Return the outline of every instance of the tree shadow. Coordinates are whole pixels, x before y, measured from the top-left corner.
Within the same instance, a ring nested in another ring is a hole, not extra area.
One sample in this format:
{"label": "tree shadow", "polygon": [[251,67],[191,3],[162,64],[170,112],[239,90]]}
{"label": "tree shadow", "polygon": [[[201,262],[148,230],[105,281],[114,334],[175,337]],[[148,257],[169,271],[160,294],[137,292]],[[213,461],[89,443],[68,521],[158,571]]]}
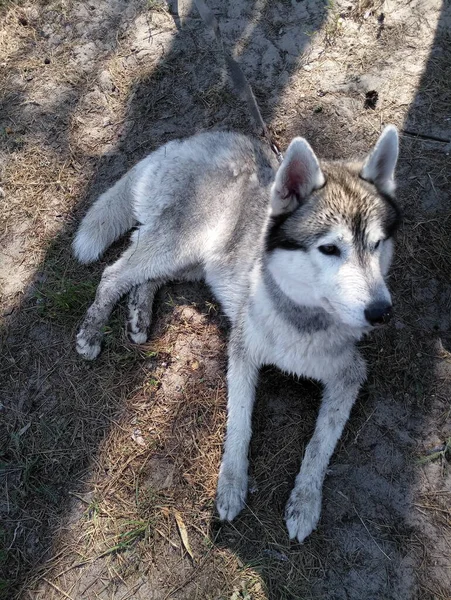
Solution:
{"label": "tree shadow", "polygon": [[[137,73],[120,126],[93,118],[85,96],[106,89],[114,101],[114,83],[101,76],[126,36],[126,26],[133,19],[140,35],[149,35],[142,3],[82,5],[75,58],[85,64],[77,79],[61,78],[55,102],[29,92],[26,76],[45,81],[44,69],[58,59],[59,43],[41,26],[53,18],[67,32],[68,14],[43,6],[36,18],[38,37],[24,39],[8,65],[15,76],[15,65],[22,65],[35,44],[49,53],[50,63],[26,65],[30,72],[3,97],[2,127],[14,127],[3,136],[3,157],[20,152],[21,144],[40,143],[58,167],[69,162],[73,177],[56,184],[70,200],[62,215],[66,224],[53,238],[34,279],[2,329],[1,407],[3,414],[0,470],[5,487],[0,537],[6,555],[0,554],[5,597],[35,597],[43,578],[64,570],[59,544],[73,522],[96,517],[97,472],[107,466],[104,486],[122,477],[123,507],[134,492],[135,481],[152,477],[147,459],[133,460],[134,444],[152,419],[161,424],[161,432],[141,454],[169,459],[177,474],[177,492],[140,495],[139,519],[154,520],[155,505],[164,502],[166,510],[189,505],[208,533],[212,512],[211,497],[220,449],[224,410],[224,328],[204,287],[175,286],[162,295],[150,347],[134,348],[125,341],[121,309],[113,319],[103,354],[93,365],[80,361],[72,349],[76,326],[93,295],[102,269],[118,252],[117,246],[95,267],[81,267],[72,260],[69,246],[75,226],[88,204],[140,158],[167,140],[218,127],[253,132],[247,111],[228,84],[220,53],[193,9],[182,16],[177,33],[156,30],[151,42],[161,48],[157,62],[144,67],[154,54],[137,41],[122,67]],[[315,422],[319,398],[317,386],[265,369],[260,382],[251,453],[251,490],[247,510],[230,526],[213,522],[211,540],[240,559],[239,573],[260,573],[270,598],[432,598],[442,584],[443,569],[424,561],[422,569],[433,573],[429,591],[418,559],[424,549],[419,534],[442,546],[436,511],[423,522],[413,517],[410,502],[420,478],[411,458],[418,453],[418,439],[444,438],[449,428],[442,405],[449,391],[449,362],[437,344],[450,348],[449,211],[444,203],[449,182],[445,154],[431,141],[406,135],[402,139],[399,194],[406,218],[391,282],[399,310],[395,328],[368,341],[364,346],[372,371],[335,456],[326,482],[321,526],[302,547],[288,541],[282,517],[284,505]],[[232,39],[266,120],[283,140],[300,133],[312,139],[319,154],[333,159],[342,155],[343,135],[358,151],[370,148],[369,139],[358,136],[359,120],[348,130],[350,105],[362,91],[329,92],[318,87],[318,95],[305,97],[298,111],[287,113],[283,126],[276,117],[313,31],[321,29],[329,10],[325,3],[250,3],[244,7],[211,3],[228,44]],[[218,559],[192,567],[187,559],[174,571],[174,556],[169,553],[158,560],[153,556],[145,574],[162,597],[195,597],[196,585],[203,597],[220,597],[234,585],[216,570]],[[404,128],[437,138],[443,106],[449,95],[449,53],[441,29]],[[74,597],[86,597],[105,588],[98,571],[91,571]],[[176,367],[182,342],[170,332],[176,324],[189,341],[182,369]],[[211,468],[200,474],[192,465],[209,451]],[[165,379],[163,363],[182,375],[180,382]],[[195,552],[208,557],[201,538],[190,535]],[[435,105],[442,108],[424,115],[440,79]],[[157,526],[173,541],[169,518]],[[86,182],[71,188],[81,169],[86,172]],[[161,590],[151,576],[152,568],[162,575]],[[440,481],[435,472],[432,490],[439,491]],[[115,131],[111,141],[102,135],[110,127]],[[435,528],[436,537],[427,538],[426,527]],[[119,587],[122,570],[110,580]],[[174,413],[164,418],[164,402]]]}
{"label": "tree shadow", "polygon": [[[2,99],[2,159],[5,165],[3,184],[8,201],[22,184],[25,190],[14,207],[20,223],[16,230],[3,230],[6,252],[30,252],[48,246],[30,285],[5,307],[2,330],[1,409],[4,415],[1,440],[2,514],[1,594],[6,598],[36,596],[38,583],[61,565],[58,547],[73,521],[96,513],[92,492],[93,474],[98,466],[97,452],[103,452],[117,425],[130,418],[130,399],[156,366],[148,351],[131,347],[123,335],[121,311],[112,319],[104,353],[98,362],[88,365],[77,358],[72,347],[76,326],[93,295],[102,268],[117,252],[117,246],[96,267],[81,267],[71,258],[70,243],[75,225],[88,203],[141,157],[169,139],[217,126],[252,131],[247,112],[228,84],[218,49],[193,10],[187,12],[175,36],[169,27],[145,27],[149,16],[142,3],[104,2],[93,4],[40,3],[34,7],[3,9],[17,40],[7,39],[7,83]],[[240,61],[260,102],[265,120],[270,120],[299,56],[305,49],[312,30],[320,27],[328,11],[323,1],[309,8],[278,6],[266,2],[225,8],[212,4],[227,40],[240,40]],[[139,35],[155,34],[150,43],[161,46],[157,62],[144,66],[152,52],[138,43],[118,66],[113,59],[124,43],[132,20]],[[128,95],[128,103],[119,128],[110,117],[123,95]],[[140,74],[130,89],[117,89],[126,69]],[[253,44],[256,35],[268,38],[265,52],[261,57]],[[301,34],[297,28],[302,17],[308,20],[310,31]],[[195,297],[204,308],[210,298],[200,289]],[[174,305],[190,297],[186,288],[180,288]],[[168,428],[165,450],[174,444],[174,431]],[[112,66],[118,69],[113,82],[107,73]],[[199,427],[199,436],[207,437],[208,429]],[[283,19],[287,9],[292,18],[288,25]],[[113,465],[106,478],[116,480]],[[282,36],[280,49],[273,41]],[[104,134],[111,127],[114,135]]]}
{"label": "tree shadow", "polygon": [[[451,391],[451,366],[449,350],[451,339],[451,211],[449,203],[451,125],[447,119],[451,90],[449,39],[450,8],[444,4],[426,66],[405,120],[397,123],[402,132],[398,175],[398,198],[405,216],[390,280],[396,307],[394,326],[367,339],[361,346],[371,368],[368,381],[356,404],[325,481],[322,515],[318,530],[300,546],[288,543],[282,518],[283,509],[316,418],[317,405],[308,389],[293,386],[293,381],[269,371],[263,378],[255,419],[251,466],[256,481],[245,512],[232,524],[222,525],[219,540],[239,554],[244,563],[256,565],[262,574],[271,598],[328,598],[332,599],[383,598],[446,598],[450,588],[446,514],[449,490],[449,456],[446,451],[451,425],[448,399]],[[389,98],[384,98],[390,75],[384,52],[367,65],[368,74],[348,72],[340,84],[325,90],[321,109],[306,120],[295,116],[287,125],[290,133],[309,131],[317,149],[323,147],[330,159],[342,156],[340,128],[350,140],[358,136],[363,119],[379,132],[379,118],[391,123],[399,116],[382,106],[372,113],[365,105],[365,95],[379,84],[379,102],[389,104]],[[402,25],[386,23],[386,29],[376,38],[395,51],[400,39],[392,40]],[[403,94],[405,82],[399,81],[399,95]],[[299,577],[291,577],[294,569],[299,571]],[[299,396],[308,398],[299,406]]]}

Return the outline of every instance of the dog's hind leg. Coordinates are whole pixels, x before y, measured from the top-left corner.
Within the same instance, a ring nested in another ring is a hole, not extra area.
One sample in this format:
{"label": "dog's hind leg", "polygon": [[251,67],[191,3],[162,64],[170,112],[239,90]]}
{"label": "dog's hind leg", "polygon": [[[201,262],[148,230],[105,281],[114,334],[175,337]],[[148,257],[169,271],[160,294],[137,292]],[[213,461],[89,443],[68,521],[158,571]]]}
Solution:
{"label": "dog's hind leg", "polygon": [[128,335],[133,343],[142,344],[146,342],[148,329],[150,325],[152,317],[152,308],[155,295],[159,288],[163,282],[152,280],[133,287],[129,294],[128,305],[128,312],[127,329]]}
{"label": "dog's hind leg", "polygon": [[143,283],[148,278],[142,259],[132,246],[115,263],[104,270],[93,304],[89,307],[76,339],[76,349],[80,355],[89,360],[95,359],[99,353],[103,334],[102,330],[108,319],[115,305],[122,295],[129,291],[133,286]]}
{"label": "dog's hind leg", "polygon": [[149,281],[159,281],[177,278],[177,274],[185,268],[192,266],[192,257],[183,256],[173,248],[169,250],[163,245],[159,246],[153,235],[154,231],[142,231],[138,230],[133,233],[131,245],[115,263],[105,269],[98,287],[95,300],[88,310],[77,337],[76,349],[80,355],[89,360],[95,359],[99,352],[103,334],[102,330],[108,319],[114,306],[121,296],[128,292],[131,288]]}
{"label": "dog's hind leg", "polygon": [[[154,298],[158,290],[163,284],[164,280],[152,280],[133,287],[129,294],[128,305],[127,331],[130,338],[134,343],[142,344],[146,342],[149,328],[152,318],[152,309]],[[196,267],[179,272],[173,276],[173,279],[180,281],[198,281],[204,277],[204,273],[202,267]]]}

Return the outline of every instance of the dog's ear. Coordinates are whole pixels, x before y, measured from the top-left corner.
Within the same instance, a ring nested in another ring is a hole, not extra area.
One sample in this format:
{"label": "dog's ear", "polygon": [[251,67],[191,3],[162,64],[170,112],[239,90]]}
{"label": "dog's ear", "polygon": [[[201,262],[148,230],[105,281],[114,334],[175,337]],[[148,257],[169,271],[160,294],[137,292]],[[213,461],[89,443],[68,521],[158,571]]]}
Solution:
{"label": "dog's ear", "polygon": [[273,215],[281,214],[290,212],[296,208],[302,201],[308,197],[313,190],[322,187],[325,181],[324,176],[320,168],[318,160],[308,142],[304,139],[299,137],[292,140],[287,150],[281,165],[278,169],[274,183],[271,190],[271,210]]}
{"label": "dog's ear", "polygon": [[395,191],[394,173],[398,156],[398,133],[395,126],[391,125],[385,127],[376,144],[373,150],[364,163],[360,176],[365,180],[374,184],[382,193],[391,194]]}

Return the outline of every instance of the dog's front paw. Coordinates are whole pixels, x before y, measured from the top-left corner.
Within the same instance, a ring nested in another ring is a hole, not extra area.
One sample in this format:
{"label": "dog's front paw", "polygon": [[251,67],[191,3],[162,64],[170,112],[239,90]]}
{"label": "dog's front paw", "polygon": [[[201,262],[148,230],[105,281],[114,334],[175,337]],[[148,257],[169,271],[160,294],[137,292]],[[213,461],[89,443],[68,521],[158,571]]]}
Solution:
{"label": "dog's front paw", "polygon": [[147,336],[148,338],[147,332],[139,331],[134,332],[130,330],[130,328],[129,327],[127,332],[130,340],[134,343],[139,345],[140,344],[145,344],[147,340]]}
{"label": "dog's front paw", "polygon": [[100,352],[101,346],[101,334],[97,332],[93,333],[89,333],[87,330],[82,328],[77,335],[76,340],[76,350],[81,356],[87,360],[92,360],[96,358]]}
{"label": "dog's front paw", "polygon": [[316,527],[321,513],[321,493],[312,489],[302,488],[294,488],[286,506],[285,517],[287,527],[290,539],[297,538],[300,544],[309,536]]}
{"label": "dog's front paw", "polygon": [[240,513],[244,506],[247,493],[248,482],[246,474],[239,476],[235,474],[230,474],[221,470],[218,482],[216,502],[217,509],[221,520],[226,520],[231,521]]}

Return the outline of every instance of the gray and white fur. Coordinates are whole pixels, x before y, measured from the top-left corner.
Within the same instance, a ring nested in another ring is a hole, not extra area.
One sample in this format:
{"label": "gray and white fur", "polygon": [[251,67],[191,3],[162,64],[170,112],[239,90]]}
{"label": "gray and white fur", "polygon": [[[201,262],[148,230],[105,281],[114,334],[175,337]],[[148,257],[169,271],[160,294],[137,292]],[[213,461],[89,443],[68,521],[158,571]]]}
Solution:
{"label": "gray and white fur", "polygon": [[236,133],[209,132],[181,141],[172,141],[146,157],[94,203],[80,225],[73,246],[76,257],[84,264],[98,259],[108,245],[136,224],[129,248],[103,274],[97,293],[77,336],[77,350],[85,359],[94,359],[100,352],[103,328],[120,296],[130,291],[128,328],[131,339],[142,344],[147,338],[154,296],[159,287],[170,280],[206,280],[231,323],[228,359],[228,409],[227,432],[218,483],[217,506],[221,519],[232,520],[245,505],[248,483],[248,451],[251,434],[251,418],[259,369],[264,364],[274,364],[284,371],[323,382],[324,394],[314,433],[308,445],[284,515],[290,537],[302,542],[316,527],[320,516],[322,486],[328,464],[365,377],[365,364],[354,344],[372,328],[389,320],[392,300],[384,280],[391,261],[394,235],[399,221],[399,211],[393,199],[395,169],[398,152],[397,129],[387,126],[365,163],[319,162],[309,144],[302,138],[293,139],[279,168],[271,150],[263,143]]}

